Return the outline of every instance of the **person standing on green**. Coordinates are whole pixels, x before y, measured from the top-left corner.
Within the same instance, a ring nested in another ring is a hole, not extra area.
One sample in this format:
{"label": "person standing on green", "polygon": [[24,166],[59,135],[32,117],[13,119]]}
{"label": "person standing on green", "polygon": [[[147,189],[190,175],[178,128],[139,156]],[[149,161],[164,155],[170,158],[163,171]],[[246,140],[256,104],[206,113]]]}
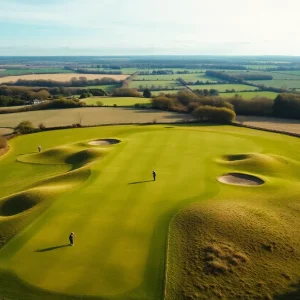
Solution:
{"label": "person standing on green", "polygon": [[153,177],[153,181],[157,180],[156,179],[156,173],[153,169],[152,173]]}
{"label": "person standing on green", "polygon": [[73,246],[74,244],[75,233],[74,232],[70,232],[72,233],[69,235],[70,246]]}

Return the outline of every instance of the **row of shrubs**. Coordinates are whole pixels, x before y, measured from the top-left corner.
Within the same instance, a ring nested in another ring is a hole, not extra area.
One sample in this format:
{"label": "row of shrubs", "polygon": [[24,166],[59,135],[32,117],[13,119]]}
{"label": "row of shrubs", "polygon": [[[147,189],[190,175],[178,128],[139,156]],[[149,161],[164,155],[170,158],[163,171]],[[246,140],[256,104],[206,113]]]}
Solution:
{"label": "row of shrubs", "polygon": [[[300,119],[300,94],[279,94],[274,100],[264,97],[255,97],[249,100],[244,99],[238,95],[230,98],[226,98],[211,96],[201,96],[185,90],[186,91],[180,91],[176,94],[162,94],[152,99],[152,107],[157,109],[192,113],[199,107],[208,106],[221,109],[222,108],[228,109],[233,111],[237,114],[242,115],[271,116]],[[226,120],[230,123],[235,117]],[[205,107],[206,111],[209,108]]]}
{"label": "row of shrubs", "polygon": [[76,99],[68,100],[63,99],[59,99],[57,100],[53,100],[45,102],[35,105],[30,105],[26,106],[16,109],[13,108],[9,109],[0,109],[0,114],[14,113],[18,112],[33,111],[40,110],[55,109],[74,108],[86,106],[86,104]]}

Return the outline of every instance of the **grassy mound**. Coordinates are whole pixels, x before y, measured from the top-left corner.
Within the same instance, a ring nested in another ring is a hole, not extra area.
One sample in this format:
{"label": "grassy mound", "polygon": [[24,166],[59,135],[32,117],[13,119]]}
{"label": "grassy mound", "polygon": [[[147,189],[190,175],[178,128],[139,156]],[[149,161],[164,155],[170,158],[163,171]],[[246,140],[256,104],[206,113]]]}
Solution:
{"label": "grassy mound", "polygon": [[22,193],[16,194],[8,197],[1,200],[0,205],[0,216],[12,216],[26,211],[30,209],[39,203],[40,199],[39,194],[32,192],[24,192]]}
{"label": "grassy mound", "polygon": [[299,168],[300,164],[296,161],[282,156],[270,154],[252,153],[246,154],[237,154],[225,155],[220,158],[216,159],[217,162],[227,167],[232,168],[236,170],[241,171],[252,173],[256,173],[276,177],[281,177],[287,173],[292,174],[296,168]]}
{"label": "grassy mound", "polygon": [[[282,214],[282,206],[265,204],[259,206],[250,204],[250,199],[244,200],[233,198],[229,200],[213,200],[208,203],[196,204],[177,215],[172,222],[169,248],[168,267],[167,273],[171,277],[167,282],[165,300],[178,299],[273,299],[274,295],[284,294],[291,284],[297,280],[299,276],[297,267],[300,250],[300,243],[295,226],[299,216],[295,217],[294,213],[290,211]],[[296,205],[297,200],[285,199],[292,202]]]}

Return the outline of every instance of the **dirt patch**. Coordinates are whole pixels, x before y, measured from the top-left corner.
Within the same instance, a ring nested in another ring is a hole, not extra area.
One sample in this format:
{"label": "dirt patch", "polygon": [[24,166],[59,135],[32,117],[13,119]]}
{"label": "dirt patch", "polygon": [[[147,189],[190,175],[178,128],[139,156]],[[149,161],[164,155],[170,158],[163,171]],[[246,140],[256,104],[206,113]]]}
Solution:
{"label": "dirt patch", "polygon": [[261,185],[265,182],[263,180],[255,176],[247,174],[239,173],[228,173],[218,178],[218,181],[222,183],[235,185],[250,186],[254,186]]}
{"label": "dirt patch", "polygon": [[100,146],[109,145],[116,144],[120,143],[120,140],[116,139],[97,139],[99,140],[95,140],[88,143],[90,145],[95,145]]}
{"label": "dirt patch", "polygon": [[275,118],[269,117],[249,116],[238,116],[237,118],[237,122],[239,122],[245,125],[253,126],[264,129],[273,130],[284,131],[284,132],[300,134],[300,121],[298,120],[289,119]]}

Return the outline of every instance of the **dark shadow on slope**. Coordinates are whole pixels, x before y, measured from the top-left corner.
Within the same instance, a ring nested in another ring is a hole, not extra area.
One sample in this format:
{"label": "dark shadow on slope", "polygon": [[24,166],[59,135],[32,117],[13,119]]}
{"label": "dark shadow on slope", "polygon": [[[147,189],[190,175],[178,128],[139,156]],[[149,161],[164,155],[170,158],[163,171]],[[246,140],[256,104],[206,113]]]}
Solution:
{"label": "dark shadow on slope", "polygon": [[69,244],[65,244],[63,245],[55,246],[47,248],[39,249],[38,249],[34,252],[45,252],[55,250],[61,248],[67,247],[71,245]]}
{"label": "dark shadow on slope", "polygon": [[300,280],[299,282],[290,286],[293,290],[279,295],[275,295],[273,299],[276,300],[300,300]]}
{"label": "dark shadow on slope", "polygon": [[132,182],[128,183],[128,185],[139,184],[149,182],[155,181],[153,180],[144,180],[146,181],[142,181]]}

